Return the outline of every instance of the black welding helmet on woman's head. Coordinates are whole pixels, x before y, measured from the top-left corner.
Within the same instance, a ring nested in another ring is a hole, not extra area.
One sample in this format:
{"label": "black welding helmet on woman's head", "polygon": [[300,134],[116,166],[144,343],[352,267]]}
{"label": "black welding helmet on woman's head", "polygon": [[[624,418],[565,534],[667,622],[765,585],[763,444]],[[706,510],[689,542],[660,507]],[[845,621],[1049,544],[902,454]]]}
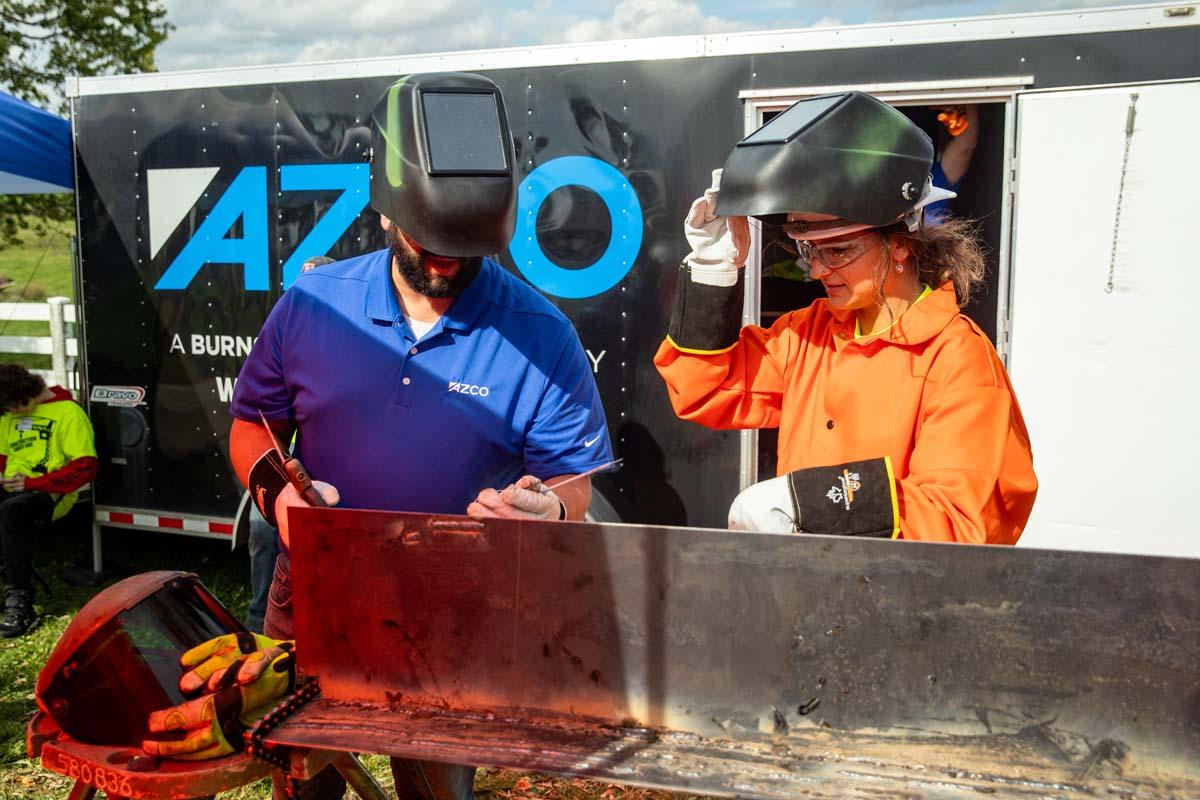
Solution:
{"label": "black welding helmet on woman's head", "polygon": [[373,113],[370,193],[371,207],[389,219],[422,248],[443,256],[468,257],[496,254],[507,248],[515,228],[517,193],[514,147],[499,87],[485,77],[466,73],[432,73],[407,76],[388,87]]}
{"label": "black welding helmet on woman's head", "polygon": [[753,216],[772,223],[783,223],[788,212],[805,212],[825,218],[813,225],[813,239],[826,230],[848,232],[846,223],[853,222],[858,228],[881,227],[908,218],[910,229],[916,229],[923,206],[955,194],[932,187],[929,178],[935,151],[929,136],[899,111],[869,95],[857,91],[800,100],[739,142],[727,158],[721,178],[717,212],[724,216]]}
{"label": "black welding helmet on woman's head", "polygon": [[139,747],[146,735],[149,713],[176,705],[186,700],[177,686],[184,671],[179,657],[189,649],[224,634],[245,631],[244,627],[208,592],[194,574],[172,571],[159,571],[134,576],[105,589],[86,604],[69,625],[39,675],[35,691],[38,704],[70,738],[89,744]]}

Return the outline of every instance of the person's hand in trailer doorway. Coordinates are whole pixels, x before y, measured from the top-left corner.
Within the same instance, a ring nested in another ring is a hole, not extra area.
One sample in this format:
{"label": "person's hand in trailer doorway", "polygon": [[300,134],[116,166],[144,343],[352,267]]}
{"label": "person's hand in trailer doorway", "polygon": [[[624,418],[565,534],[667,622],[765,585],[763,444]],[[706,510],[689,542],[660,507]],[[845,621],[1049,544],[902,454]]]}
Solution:
{"label": "person's hand in trailer doorway", "polygon": [[869,96],[854,92],[801,101],[737,144],[726,162],[716,192],[716,213],[730,219],[751,216],[778,227],[795,243],[798,258],[824,286],[828,297],[781,317],[770,327],[740,326],[745,275],[738,246],[695,248],[693,210],[684,226],[693,250],[681,266],[679,286],[668,335],[654,358],[677,416],[714,428],[779,428],[778,477],[753,485],[733,500],[729,524],[736,529],[1005,544],[1016,543],[1029,516],[1037,489],[1028,434],[1005,369],[987,337],[960,310],[984,276],[983,248],[970,224],[952,218],[928,226],[923,209],[953,194],[932,186],[933,145],[928,136],[899,112]]}
{"label": "person's hand in trailer doorway", "polygon": [[[964,178],[970,169],[980,136],[980,117],[978,104],[961,105],[932,107],[943,132],[936,138],[941,144],[931,170],[931,179],[934,187],[957,193]],[[954,198],[945,198],[931,203],[925,207],[925,221],[927,225],[933,225],[954,211]]]}

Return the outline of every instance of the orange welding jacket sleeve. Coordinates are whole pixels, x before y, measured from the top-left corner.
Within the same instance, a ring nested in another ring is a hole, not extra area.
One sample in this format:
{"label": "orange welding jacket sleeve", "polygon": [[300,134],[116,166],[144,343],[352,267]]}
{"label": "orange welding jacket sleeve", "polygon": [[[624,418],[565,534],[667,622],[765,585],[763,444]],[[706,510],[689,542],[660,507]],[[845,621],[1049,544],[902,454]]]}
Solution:
{"label": "orange welding jacket sleeve", "polygon": [[912,445],[896,475],[901,538],[995,544],[1015,544],[1029,518],[1038,488],[1027,429],[1004,367],[988,340],[976,330],[976,335],[959,337],[946,341],[925,378]]}
{"label": "orange welding jacket sleeve", "polygon": [[755,326],[745,326],[740,330],[737,343],[731,347],[717,352],[703,352],[682,348],[669,338],[661,345],[654,362],[666,384],[671,404],[678,417],[717,429],[750,429],[779,427],[789,354],[789,337]]}

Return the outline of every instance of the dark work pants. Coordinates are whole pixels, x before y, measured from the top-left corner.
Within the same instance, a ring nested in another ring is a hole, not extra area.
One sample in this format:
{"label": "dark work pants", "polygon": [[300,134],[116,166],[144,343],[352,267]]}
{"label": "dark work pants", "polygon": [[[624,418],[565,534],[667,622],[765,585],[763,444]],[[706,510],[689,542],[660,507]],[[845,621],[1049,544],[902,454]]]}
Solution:
{"label": "dark work pants", "polygon": [[[391,764],[398,800],[472,800],[475,767],[393,758]],[[294,639],[294,628],[291,609],[290,560],[288,553],[281,551],[277,559],[268,599],[264,628],[265,635],[278,639]],[[302,800],[341,800],[345,791],[345,782],[331,765],[320,772],[317,776],[301,785],[300,796]],[[286,797],[286,792],[277,780],[274,789],[274,798],[280,800]]]}
{"label": "dark work pants", "polygon": [[250,559],[251,597],[244,625],[252,632],[262,633],[276,558],[279,551],[277,530],[264,519],[256,506],[251,504],[248,540],[247,544]]}
{"label": "dark work pants", "polygon": [[32,591],[32,561],[34,548],[37,538],[50,523],[55,505],[54,499],[47,493],[33,490],[17,493],[10,493],[0,490],[0,550],[3,559],[6,588]]}

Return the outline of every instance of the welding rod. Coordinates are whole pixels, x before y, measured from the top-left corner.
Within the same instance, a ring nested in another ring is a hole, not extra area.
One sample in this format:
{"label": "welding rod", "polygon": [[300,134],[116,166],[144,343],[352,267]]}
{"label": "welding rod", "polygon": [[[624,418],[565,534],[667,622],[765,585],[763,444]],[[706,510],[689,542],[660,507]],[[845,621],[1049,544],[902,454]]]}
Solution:
{"label": "welding rod", "polygon": [[543,483],[542,493],[545,493],[577,480],[594,475],[595,474],[612,470],[619,468],[624,458],[618,458],[572,476],[548,485]]}

